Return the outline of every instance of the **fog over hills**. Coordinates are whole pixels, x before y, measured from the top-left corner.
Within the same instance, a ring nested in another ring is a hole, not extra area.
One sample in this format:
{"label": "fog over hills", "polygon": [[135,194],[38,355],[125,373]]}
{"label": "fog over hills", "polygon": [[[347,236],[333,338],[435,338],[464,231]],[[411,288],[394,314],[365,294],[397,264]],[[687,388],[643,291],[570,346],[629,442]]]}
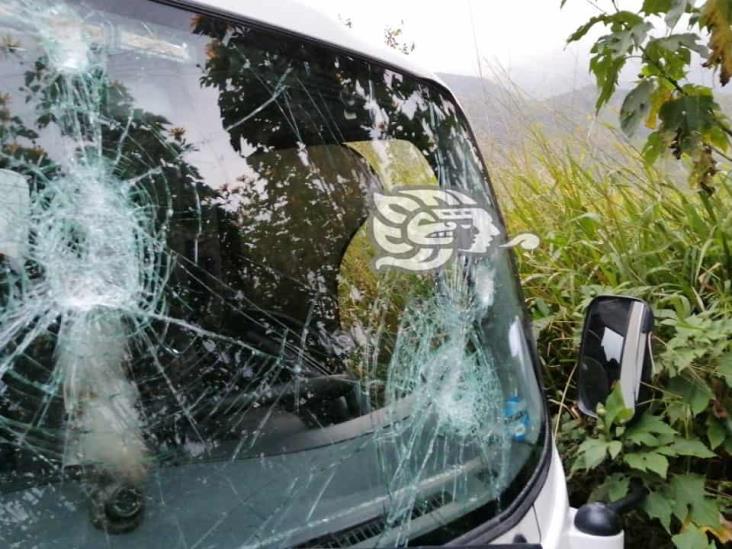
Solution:
{"label": "fog over hills", "polygon": [[467,115],[480,143],[492,142],[509,146],[521,138],[522,129],[528,130],[529,126],[538,126],[550,135],[559,132],[591,131],[596,127],[607,125],[616,126],[619,109],[624,94],[622,89],[601,112],[595,117],[596,88],[590,85],[543,99],[532,98],[515,87],[502,86],[486,79],[468,76],[443,73],[439,75],[454,92]]}
{"label": "fog over hills", "polygon": [[[530,127],[539,127],[548,137],[568,133],[586,135],[591,139],[599,142],[608,135],[608,127],[619,128],[618,117],[623,98],[630,88],[627,84],[623,85],[599,114],[595,115],[596,87],[592,84],[541,99],[530,96],[515,87],[503,86],[487,79],[446,73],[438,74],[454,92],[467,115],[478,140],[483,145],[491,143],[506,147],[518,144],[528,133]],[[714,89],[716,99],[724,112],[732,117],[732,90],[725,89]],[[632,141],[640,145],[649,130],[642,127]]]}

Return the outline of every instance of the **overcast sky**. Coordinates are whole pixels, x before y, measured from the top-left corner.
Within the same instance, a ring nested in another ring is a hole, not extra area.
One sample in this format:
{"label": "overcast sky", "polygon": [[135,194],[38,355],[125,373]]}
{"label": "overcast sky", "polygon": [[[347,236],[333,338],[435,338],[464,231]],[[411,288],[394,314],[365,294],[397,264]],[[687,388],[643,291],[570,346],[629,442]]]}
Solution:
{"label": "overcast sky", "polygon": [[[353,31],[366,41],[383,43],[384,26],[398,26],[403,19],[405,37],[417,45],[413,56],[420,64],[434,71],[478,75],[478,56],[483,60],[483,75],[490,78],[497,72],[505,72],[531,95],[543,97],[579,88],[592,83],[587,67],[591,40],[587,39],[580,44],[566,45],[566,37],[598,11],[590,0],[568,0],[564,8],[560,10],[560,0],[372,0],[360,1],[328,0],[299,0],[335,18],[352,19]],[[637,9],[642,0],[618,0],[622,8]],[[610,0],[596,0],[597,5],[610,8]],[[631,81],[635,75],[632,67],[625,75]]]}
{"label": "overcast sky", "polygon": [[561,11],[559,0],[374,0],[354,2],[339,0],[300,0],[334,18],[352,19],[353,31],[366,41],[382,42],[385,25],[398,26],[403,19],[405,38],[417,45],[412,55],[420,64],[434,71],[478,75],[478,57],[483,60],[483,73],[487,76],[496,71],[506,71],[516,82],[534,92],[560,92],[573,87],[580,87],[590,82],[587,69],[589,43],[565,47],[566,37],[598,11],[585,0],[569,0]]}

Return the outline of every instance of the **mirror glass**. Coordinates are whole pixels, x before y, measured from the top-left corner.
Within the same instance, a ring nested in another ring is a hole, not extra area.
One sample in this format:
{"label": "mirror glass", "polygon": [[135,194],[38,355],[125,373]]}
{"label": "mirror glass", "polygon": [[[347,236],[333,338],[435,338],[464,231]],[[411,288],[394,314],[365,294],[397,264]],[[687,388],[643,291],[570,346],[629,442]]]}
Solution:
{"label": "mirror glass", "polygon": [[619,381],[626,407],[633,408],[647,399],[645,395],[647,389],[644,384],[649,382],[653,371],[653,364],[650,342],[653,326],[653,314],[647,303],[634,298],[614,296],[599,296],[592,301],[587,310],[581,343],[578,367],[578,405],[585,414],[596,417],[597,404],[605,402],[615,383]]}

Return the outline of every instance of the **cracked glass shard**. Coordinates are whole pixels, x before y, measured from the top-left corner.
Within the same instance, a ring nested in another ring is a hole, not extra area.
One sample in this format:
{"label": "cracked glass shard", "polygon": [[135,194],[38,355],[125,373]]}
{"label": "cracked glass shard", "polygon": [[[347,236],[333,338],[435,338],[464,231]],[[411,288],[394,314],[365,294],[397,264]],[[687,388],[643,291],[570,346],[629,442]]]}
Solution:
{"label": "cracked glass shard", "polygon": [[458,259],[436,273],[374,270],[376,251],[368,233],[374,193],[410,185],[455,189],[482,197],[496,219],[490,185],[463,117],[451,97],[437,86],[343,52],[273,31],[143,0],[116,3],[104,1],[11,0],[0,5],[0,540],[6,546],[79,546],[280,547],[400,546],[452,540],[500,513],[533,476],[544,447],[545,417],[516,280],[503,229],[485,256]]}

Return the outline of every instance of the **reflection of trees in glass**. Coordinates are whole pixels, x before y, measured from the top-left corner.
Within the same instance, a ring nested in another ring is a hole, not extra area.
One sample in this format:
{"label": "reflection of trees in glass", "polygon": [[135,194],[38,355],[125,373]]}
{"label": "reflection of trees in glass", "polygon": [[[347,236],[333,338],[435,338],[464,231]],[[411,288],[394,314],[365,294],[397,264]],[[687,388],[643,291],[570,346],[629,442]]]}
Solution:
{"label": "reflection of trees in glass", "polygon": [[[350,239],[366,219],[369,192],[383,184],[364,159],[343,150],[344,143],[391,137],[390,133],[410,134],[414,140],[425,135],[424,124],[428,119],[427,102],[418,88],[390,72],[371,74],[366,65],[347,56],[319,55],[293,41],[274,41],[271,36],[254,29],[198,17],[194,24],[194,32],[210,36],[202,84],[217,89],[222,122],[234,149],[247,158],[252,171],[226,192],[238,195],[240,228],[245,253],[251,264],[243,278],[254,281],[258,289],[251,291],[262,303],[294,310],[301,323],[312,317],[314,326],[321,320],[332,333],[336,316],[337,277],[340,263]],[[423,149],[434,149],[433,142],[416,144]]]}
{"label": "reflection of trees in glass", "polygon": [[33,178],[36,173],[50,174],[53,169],[53,165],[50,161],[46,152],[37,144],[38,136],[37,132],[27,127],[21,118],[12,112],[13,105],[11,96],[0,91],[0,169],[15,169],[26,177]]}
{"label": "reflection of trees in glass", "polygon": [[[170,423],[170,415],[155,412],[176,399],[170,391],[197,383],[206,371],[206,361],[199,362],[199,371],[168,369],[169,358],[158,356],[152,343],[166,335],[168,350],[190,344],[190,338],[145,315],[156,311],[182,322],[192,318],[214,331],[221,326],[221,315],[204,286],[223,271],[220,246],[218,224],[223,222],[210,202],[216,194],[203,184],[197,170],[183,159],[191,149],[183,128],[173,128],[165,118],[135,107],[134,99],[122,83],[111,80],[101,66],[93,66],[86,72],[69,76],[53,67],[44,53],[31,62],[19,54],[12,55],[20,67],[26,64],[25,83],[20,91],[34,110],[32,123],[14,114],[10,96],[0,95],[0,166],[27,176],[31,193],[41,213],[59,200],[86,201],[94,198],[75,194],[85,187],[74,187],[74,177],[102,177],[125,193],[130,192],[131,207],[151,220],[142,259],[155,270],[144,275],[156,279],[147,286],[151,293],[139,296],[139,312],[120,311],[125,327],[115,338],[129,338],[130,360],[123,369],[139,383],[145,420],[153,437],[156,423]],[[3,377],[1,437],[13,443],[5,447],[7,467],[35,468],[48,461],[41,454],[61,456],[66,437],[61,430],[67,419],[61,392],[65,377],[59,366],[59,330],[77,313],[68,312],[49,318],[46,331],[30,324],[3,353],[12,364]],[[8,315],[9,299],[23,299],[17,285],[31,286],[46,277],[45,264],[25,261],[27,281],[5,269],[1,304]],[[83,231],[69,237],[80,255],[85,253]],[[25,351],[14,351],[30,330],[38,331]],[[60,153],[59,146],[74,155],[55,164],[49,157]],[[50,153],[37,144],[45,139],[52,148]],[[173,289],[163,297],[160,289],[166,284]],[[36,242],[41,236],[35,227],[30,237]],[[111,248],[122,245],[118,242],[107,242]],[[160,299],[161,303],[143,303]]]}

